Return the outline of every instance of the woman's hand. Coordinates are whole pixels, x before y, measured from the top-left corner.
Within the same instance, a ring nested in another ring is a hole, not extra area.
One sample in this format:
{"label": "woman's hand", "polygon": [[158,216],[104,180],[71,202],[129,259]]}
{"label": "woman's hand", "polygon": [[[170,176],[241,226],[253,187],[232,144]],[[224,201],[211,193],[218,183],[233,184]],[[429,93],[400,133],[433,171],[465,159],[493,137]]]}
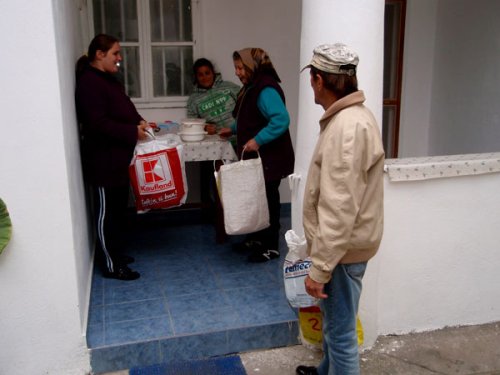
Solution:
{"label": "woman's hand", "polygon": [[231,128],[221,128],[218,134],[219,134],[220,137],[227,138],[233,135],[232,130]]}
{"label": "woman's hand", "polygon": [[138,132],[138,140],[144,140],[148,138],[148,134],[146,132],[150,127],[148,123],[146,121],[142,120],[138,126],[137,128]]}
{"label": "woman's hand", "polygon": [[216,126],[215,124],[207,123],[205,126],[205,131],[207,131],[208,135],[211,135],[216,134]]}
{"label": "woman's hand", "polygon": [[244,146],[245,151],[258,151],[259,147],[260,147],[258,143],[256,142],[254,138],[253,138],[249,140]]}

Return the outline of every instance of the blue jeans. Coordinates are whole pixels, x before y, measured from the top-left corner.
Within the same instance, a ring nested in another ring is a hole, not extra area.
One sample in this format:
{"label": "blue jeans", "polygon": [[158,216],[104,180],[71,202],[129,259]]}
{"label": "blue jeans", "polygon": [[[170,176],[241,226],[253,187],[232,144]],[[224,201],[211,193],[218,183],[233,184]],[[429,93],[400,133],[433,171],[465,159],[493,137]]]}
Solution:
{"label": "blue jeans", "polygon": [[330,282],[325,285],[324,290],[328,297],[320,302],[323,315],[323,341],[324,357],[317,369],[320,375],[359,375],[360,371],[356,324],[356,319],[362,286],[362,279],[366,270],[367,262],[349,264],[338,264],[335,268]]}

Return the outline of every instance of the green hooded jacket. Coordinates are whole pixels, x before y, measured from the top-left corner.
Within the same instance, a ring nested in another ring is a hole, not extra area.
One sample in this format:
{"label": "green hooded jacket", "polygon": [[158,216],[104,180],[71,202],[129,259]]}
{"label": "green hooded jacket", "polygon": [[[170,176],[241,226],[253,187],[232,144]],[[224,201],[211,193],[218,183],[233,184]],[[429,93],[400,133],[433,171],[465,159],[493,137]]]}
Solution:
{"label": "green hooded jacket", "polygon": [[213,86],[209,90],[195,86],[193,92],[190,96],[187,103],[187,116],[191,118],[204,118],[206,122],[216,124],[218,130],[223,127],[229,127],[234,121],[232,114],[240,87],[233,82],[223,81],[220,73],[217,72]]}

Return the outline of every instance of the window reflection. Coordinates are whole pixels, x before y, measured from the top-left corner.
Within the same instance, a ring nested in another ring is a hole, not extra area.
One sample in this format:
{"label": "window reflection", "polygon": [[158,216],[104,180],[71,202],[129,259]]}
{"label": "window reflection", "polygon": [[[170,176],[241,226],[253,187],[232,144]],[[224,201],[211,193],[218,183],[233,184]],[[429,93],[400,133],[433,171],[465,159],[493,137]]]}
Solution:
{"label": "window reflection", "polygon": [[185,96],[190,94],[192,86],[191,77],[191,67],[193,63],[192,47],[153,47],[152,52],[153,68],[154,97],[171,96]]}

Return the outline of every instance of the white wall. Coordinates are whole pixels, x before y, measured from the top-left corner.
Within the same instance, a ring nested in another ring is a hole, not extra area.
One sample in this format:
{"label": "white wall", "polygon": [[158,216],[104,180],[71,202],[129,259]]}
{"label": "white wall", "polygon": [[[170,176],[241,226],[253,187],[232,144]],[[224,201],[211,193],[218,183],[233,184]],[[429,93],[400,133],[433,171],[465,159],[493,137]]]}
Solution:
{"label": "white wall", "polygon": [[402,102],[399,145],[399,157],[490,152],[499,150],[498,138],[500,137],[500,117],[498,113],[500,71],[498,67],[500,60],[498,15],[500,14],[500,2],[493,0],[408,0],[407,7]]}
{"label": "white wall", "polygon": [[[20,374],[81,374],[89,370],[89,362],[82,330],[82,305],[86,300],[81,282],[87,275],[88,264],[77,264],[83,259],[83,263],[88,263],[88,256],[80,254],[86,239],[74,237],[73,225],[85,225],[72,215],[71,202],[73,192],[79,195],[77,158],[67,151],[75,146],[75,139],[65,140],[65,126],[72,126],[72,91],[68,82],[59,80],[59,69],[68,70],[73,61],[65,62],[68,52],[63,50],[63,55],[57,56],[57,43],[71,44],[73,35],[55,38],[53,2],[49,0],[40,0],[33,2],[0,2],[0,36],[2,48],[2,68],[0,72],[0,107],[3,125],[0,140],[0,195],[7,204],[13,224],[13,239],[0,256],[0,304],[1,308],[0,331],[0,372],[11,375]],[[68,2],[54,2],[54,5],[66,7]],[[78,200],[72,209],[78,210],[82,207]],[[71,17],[72,11],[63,12]],[[75,240],[81,242],[76,247]]]}
{"label": "white wall", "polygon": [[361,320],[365,323],[373,320],[373,305],[378,310],[376,326],[378,331],[365,330],[368,344],[378,334],[396,334],[437,329],[446,326],[480,324],[500,320],[500,302],[498,287],[500,280],[498,269],[499,255],[498,251],[500,219],[498,212],[500,208],[500,199],[497,192],[500,181],[500,173],[483,175],[407,182],[391,182],[385,176],[385,226],[384,235],[379,253],[369,264],[363,283],[364,287],[360,309]]}
{"label": "white wall", "polygon": [[75,27],[79,22],[79,9],[75,4],[62,0],[54,0],[55,41],[57,48],[57,61],[59,73],[59,84],[61,92],[60,107],[62,114],[63,130],[70,199],[71,219],[74,242],[75,267],[78,281],[78,295],[82,325],[82,330],[86,329],[85,324],[88,307],[92,269],[92,249],[89,225],[92,226],[87,210],[83,180],[82,179],[81,162],[79,148],[79,136],[75,114],[74,89],[74,80],[75,62],[81,55],[84,48],[82,42],[81,27]]}
{"label": "white wall", "polygon": [[439,0],[437,14],[435,67],[432,96],[431,125],[429,155],[490,152],[499,150],[500,120],[498,105],[500,98],[500,72],[498,68],[500,63],[500,27],[498,21],[500,13],[500,2],[493,0]]}

